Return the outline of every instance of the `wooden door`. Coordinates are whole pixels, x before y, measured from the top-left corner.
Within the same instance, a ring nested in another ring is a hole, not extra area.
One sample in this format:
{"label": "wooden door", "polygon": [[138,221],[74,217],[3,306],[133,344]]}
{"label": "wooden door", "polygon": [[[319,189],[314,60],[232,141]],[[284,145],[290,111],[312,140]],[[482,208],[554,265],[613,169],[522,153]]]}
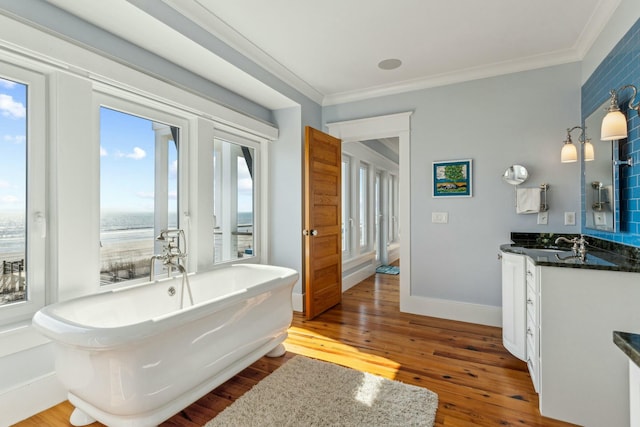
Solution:
{"label": "wooden door", "polygon": [[341,186],[341,140],[309,127],[305,127],[304,197],[304,262],[305,314],[308,319],[312,318],[341,302],[342,286]]}

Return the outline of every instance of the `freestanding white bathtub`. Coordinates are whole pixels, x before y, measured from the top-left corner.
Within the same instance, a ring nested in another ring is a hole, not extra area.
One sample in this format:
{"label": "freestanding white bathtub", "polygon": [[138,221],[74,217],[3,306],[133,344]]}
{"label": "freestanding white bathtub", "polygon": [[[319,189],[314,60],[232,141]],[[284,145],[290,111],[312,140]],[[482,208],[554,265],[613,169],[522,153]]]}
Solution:
{"label": "freestanding white bathtub", "polygon": [[279,356],[285,353],[283,344],[292,319],[291,291],[298,277],[298,272],[287,268],[252,264],[242,264],[189,276],[194,304],[189,306],[189,298],[183,298],[187,307],[181,308],[182,276],[83,297],[50,305],[35,314],[32,325],[54,342],[57,375],[68,391],[68,399],[76,408],[71,417],[72,425],[85,425],[97,420],[109,426],[154,426],[178,412],[245,368],[264,355]]}

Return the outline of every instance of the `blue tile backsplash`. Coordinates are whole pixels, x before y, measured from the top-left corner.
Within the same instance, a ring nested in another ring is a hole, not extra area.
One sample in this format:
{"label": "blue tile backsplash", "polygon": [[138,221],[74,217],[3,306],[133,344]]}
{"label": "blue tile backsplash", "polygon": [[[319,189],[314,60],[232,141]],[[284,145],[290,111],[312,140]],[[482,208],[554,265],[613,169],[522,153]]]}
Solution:
{"label": "blue tile backsplash", "polygon": [[[621,141],[619,159],[626,159],[630,157],[634,160],[632,167],[622,166],[618,168],[621,189],[619,205],[619,215],[616,219],[620,225],[619,231],[615,233],[585,229],[584,185],[582,192],[582,227],[584,233],[602,239],[633,246],[640,247],[640,118],[634,110],[627,114],[628,120],[629,135],[626,141]],[[600,106],[603,102],[609,98],[609,91],[630,83],[640,89],[640,21],[639,19],[612,50],[581,88],[581,103],[582,121]],[[621,92],[619,98],[620,106],[623,112],[632,95],[632,91],[628,89]],[[600,142],[598,138],[594,138],[594,143]],[[640,100],[640,93],[636,100]]]}

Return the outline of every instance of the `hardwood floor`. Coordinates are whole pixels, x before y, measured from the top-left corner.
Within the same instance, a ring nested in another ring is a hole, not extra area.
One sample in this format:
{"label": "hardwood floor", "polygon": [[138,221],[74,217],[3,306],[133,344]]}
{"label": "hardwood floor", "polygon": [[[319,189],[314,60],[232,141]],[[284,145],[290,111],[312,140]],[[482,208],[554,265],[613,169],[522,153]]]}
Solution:
{"label": "hardwood floor", "polygon": [[[538,397],[533,388],[525,363],[510,355],[502,345],[500,328],[491,327],[408,314],[399,312],[399,276],[376,274],[344,293],[342,303],[311,321],[305,320],[303,316],[296,314],[286,342],[287,354],[280,358],[271,359],[264,357],[201,399],[163,423],[164,427],[194,427],[203,425],[262,379],[289,359],[298,354],[331,362],[430,389],[440,396],[435,426],[534,426],[557,427],[571,425],[540,416],[538,409]],[[18,427],[67,426],[72,407],[67,401],[17,424]]]}

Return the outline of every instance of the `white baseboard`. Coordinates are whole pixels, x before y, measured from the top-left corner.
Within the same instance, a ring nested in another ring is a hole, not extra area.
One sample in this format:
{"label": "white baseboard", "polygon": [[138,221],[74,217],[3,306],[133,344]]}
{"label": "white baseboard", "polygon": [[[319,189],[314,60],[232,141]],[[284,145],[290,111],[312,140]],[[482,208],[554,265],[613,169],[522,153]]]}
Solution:
{"label": "white baseboard", "polygon": [[464,302],[416,296],[409,296],[403,299],[401,293],[400,311],[403,312],[453,320],[486,325],[500,327],[502,326],[502,311],[501,307],[476,304]]}
{"label": "white baseboard", "polygon": [[11,425],[30,417],[62,402],[67,399],[67,393],[56,376],[55,372],[52,372],[15,387],[0,394],[0,425]]}
{"label": "white baseboard", "polygon": [[300,293],[294,293],[296,292],[292,293],[292,301],[293,311],[302,313],[304,311],[304,307],[303,300],[304,295]]}
{"label": "white baseboard", "polygon": [[362,281],[375,273],[375,266],[370,264],[354,272],[347,276],[344,276],[342,280],[342,292],[344,292]]}

